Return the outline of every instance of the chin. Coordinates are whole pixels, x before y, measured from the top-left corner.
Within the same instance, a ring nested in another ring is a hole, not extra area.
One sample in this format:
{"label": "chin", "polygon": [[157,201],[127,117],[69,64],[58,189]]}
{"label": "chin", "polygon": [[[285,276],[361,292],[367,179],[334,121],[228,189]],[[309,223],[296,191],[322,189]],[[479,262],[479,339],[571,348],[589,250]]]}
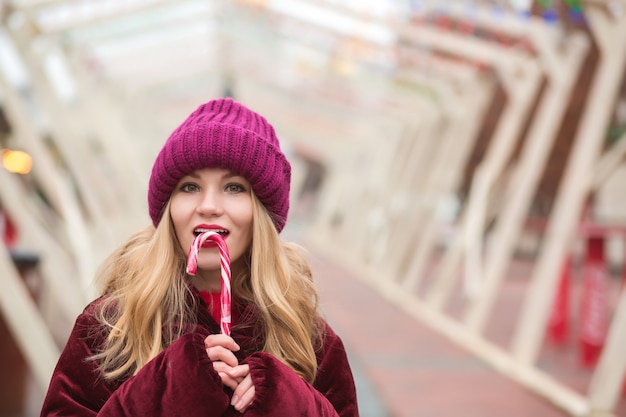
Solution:
{"label": "chin", "polygon": [[201,272],[219,272],[221,269],[221,263],[218,261],[217,263],[213,262],[209,262],[201,263],[203,262],[198,262],[197,266],[197,270]]}

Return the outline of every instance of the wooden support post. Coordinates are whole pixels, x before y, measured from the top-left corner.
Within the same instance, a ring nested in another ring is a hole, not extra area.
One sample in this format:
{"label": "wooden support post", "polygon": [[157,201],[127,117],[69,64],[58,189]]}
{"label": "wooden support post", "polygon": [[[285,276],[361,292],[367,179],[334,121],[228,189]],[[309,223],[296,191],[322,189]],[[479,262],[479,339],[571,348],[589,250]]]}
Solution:
{"label": "wooden support post", "polygon": [[64,158],[64,162],[72,173],[77,187],[86,206],[93,214],[98,215],[102,205],[94,195],[93,189],[101,189],[104,182],[94,175],[95,170],[85,168],[94,166],[93,155],[87,150],[87,133],[79,127],[85,122],[75,111],[70,110],[67,103],[57,93],[54,87],[54,82],[46,68],[50,59],[62,60],[58,49],[53,45],[49,45],[45,53],[36,54],[26,29],[30,25],[24,24],[20,30],[5,32],[10,37],[21,53],[20,57],[26,66],[29,80],[28,93],[37,107],[48,117],[49,121],[45,127],[51,135],[50,140],[57,146]]}
{"label": "wooden support post", "polygon": [[[465,314],[464,321],[476,332],[482,331],[495,300],[500,284],[512,255],[515,243],[537,187],[558,128],[562,120],[570,93],[574,87],[574,83],[583,62],[588,46],[587,40],[581,34],[570,36],[563,56],[558,56],[556,45],[544,45],[542,56],[550,57],[544,60],[548,83],[529,132],[528,137],[512,179],[509,185],[509,197],[497,222],[492,241],[493,245],[488,254],[484,280],[481,284],[480,296],[473,299]],[[541,37],[541,25],[532,32],[534,36]]]}
{"label": "wooden support post", "polygon": [[10,255],[4,246],[0,245],[0,288],[0,312],[6,320],[8,325],[28,363],[40,388],[45,391],[48,385],[60,353],[43,319],[12,261]]}
{"label": "wooden support post", "polygon": [[592,179],[591,190],[595,190],[603,184],[614,171],[618,168],[626,154],[626,132],[616,141],[606,153],[601,156],[594,168],[593,181]]}
{"label": "wooden support post", "polygon": [[4,80],[0,80],[0,85],[4,90],[4,109],[21,146],[31,154],[34,161],[33,173],[44,190],[54,208],[61,214],[66,233],[66,237],[76,257],[83,290],[88,291],[95,268],[89,248],[90,236],[78,203],[69,183],[59,171],[29,117],[22,99],[17,95],[13,89],[5,84]]}
{"label": "wooden support post", "polygon": [[426,195],[433,195],[435,199],[434,204],[423,213],[422,219],[418,219],[422,224],[422,229],[417,231],[415,237],[419,236],[416,250],[411,252],[411,258],[408,263],[407,270],[398,276],[402,285],[410,291],[416,287],[423,276],[424,271],[438,241],[438,233],[442,223],[440,217],[441,204],[458,189],[459,183],[468,158],[477,138],[477,132],[483,119],[488,99],[493,93],[494,85],[485,82],[475,82],[466,86],[465,97],[459,97],[461,106],[464,110],[460,110],[459,119],[448,132],[447,146],[440,149],[434,169],[429,173]]}
{"label": "wooden support post", "polygon": [[521,321],[514,334],[512,349],[517,359],[523,363],[530,364],[535,362],[543,339],[550,308],[558,281],[559,269],[581,213],[583,203],[588,193],[594,164],[596,163],[610,119],[610,110],[616,100],[626,64],[626,49],[623,42],[626,37],[626,23],[623,19],[611,22],[601,12],[590,7],[586,11],[586,15],[589,20],[600,51],[600,61],[594,77],[590,93],[585,104],[585,112],[576,135],[570,158],[549,219],[544,247],[533,270],[530,285],[522,307]]}
{"label": "wooden support post", "polygon": [[[389,164],[392,168],[382,176],[386,179],[387,185],[379,181],[380,187],[376,200],[385,211],[387,226],[385,227],[388,241],[386,246],[377,258],[387,264],[385,268],[389,277],[395,276],[393,273],[389,274],[390,268],[395,269],[400,262],[403,252],[402,248],[410,241],[412,228],[408,227],[416,208],[425,203],[425,195],[419,193],[424,190],[424,181],[432,160],[429,156],[433,154],[441,144],[432,139],[439,133],[443,117],[440,110],[440,105],[428,97],[416,97],[415,113],[414,118],[419,121],[419,125],[414,124],[407,134],[403,136],[395,154]],[[371,148],[369,154],[376,155],[375,148]],[[382,267],[379,263],[376,267]]]}
{"label": "wooden support post", "polygon": [[[38,213],[37,203],[24,187],[11,174],[0,168],[0,199],[4,208],[16,224],[21,236],[23,244],[40,254],[41,258],[39,269],[45,284],[43,290],[55,300],[55,307],[60,309],[67,320],[73,320],[76,315],[80,313],[88,301],[87,293],[77,278],[77,271],[75,260],[68,254],[67,245],[63,240],[59,241],[58,236],[54,236],[56,225],[50,223],[43,213]],[[48,303],[47,296],[42,296],[42,307],[45,311]],[[40,165],[33,169],[43,169]],[[54,175],[48,172],[49,177]],[[48,223],[44,224],[47,219]]]}
{"label": "wooden support post", "polygon": [[389,248],[389,254],[384,257],[388,273],[395,278],[403,276],[415,249],[416,236],[420,236],[425,214],[433,210],[437,191],[433,184],[436,179],[433,174],[437,170],[441,160],[457,140],[452,133],[459,122],[459,118],[462,112],[459,108],[461,99],[457,93],[451,90],[446,80],[437,80],[434,91],[436,95],[433,101],[438,111],[437,129],[433,132],[420,132],[421,141],[424,145],[417,155],[409,155],[408,166],[412,168],[410,175],[403,175],[399,177],[408,180],[407,187],[403,190],[396,190],[405,194],[409,203],[404,215],[396,220],[391,237],[393,243]]}
{"label": "wooden support post", "polygon": [[[357,152],[352,148],[334,156],[330,163],[330,171],[327,176],[333,183],[328,185],[336,191],[328,190],[323,193],[323,203],[313,231],[321,240],[332,236],[333,241],[351,248],[352,256],[368,256],[367,235],[371,236],[377,225],[369,225],[377,212],[385,223],[387,216],[402,215],[402,209],[397,209],[401,213],[393,212],[394,202],[390,201],[395,189],[405,190],[408,186],[402,184],[416,177],[409,172],[421,166],[410,159],[410,155],[422,155],[420,149],[432,141],[427,133],[433,117],[437,114],[430,99],[417,95],[412,100],[411,107],[400,114],[392,113],[384,116],[400,118],[405,121],[403,130],[390,132],[399,136],[387,138],[382,150],[374,151],[381,146],[380,135],[376,134],[363,140]],[[328,224],[334,222],[333,218],[341,217],[341,222],[334,225],[332,231],[328,228]],[[375,248],[373,255],[379,257]],[[355,184],[355,177],[360,180]],[[364,262],[373,261],[368,258]],[[324,231],[329,234],[323,236]],[[363,242],[361,246],[356,242]]]}
{"label": "wooden support post", "polygon": [[[463,257],[463,252],[467,245],[467,231],[471,232],[469,219],[475,220],[476,205],[487,197],[487,193],[498,176],[500,176],[513,150],[524,123],[529,114],[531,105],[540,85],[541,73],[536,62],[528,61],[521,67],[521,71],[500,71],[500,76],[508,98],[508,104],[499,120],[489,148],[480,168],[486,173],[486,180],[480,188],[478,183],[474,184],[470,190],[469,202],[460,220],[457,234],[446,251],[440,264],[440,268],[432,287],[427,295],[428,303],[431,307],[438,309],[442,308],[449,298],[459,264]],[[475,194],[481,189],[485,190],[482,195]],[[412,274],[419,274],[422,272],[414,270]],[[479,249],[483,245],[479,242]],[[473,244],[477,243],[474,238]]]}
{"label": "wooden support post", "polygon": [[[138,210],[142,187],[138,181],[137,158],[132,157],[138,153],[133,150],[133,140],[112,130],[116,124],[109,122],[109,135],[96,128],[101,127],[87,110],[93,108],[87,105],[93,100],[91,91],[85,91],[82,84],[76,83],[76,97],[67,103],[52,90],[52,81],[43,70],[50,55],[45,54],[40,56],[32,52],[33,35],[27,31],[29,25],[24,25],[21,29],[12,33],[15,43],[20,46],[22,57],[28,66],[31,83],[30,87],[32,96],[49,116],[51,121],[46,127],[51,134],[52,141],[59,148],[88,213],[86,224],[97,239],[92,240],[90,253],[85,259],[85,263],[97,264],[112,248],[119,239],[117,223],[135,219]],[[55,53],[69,65],[59,45],[48,39],[50,44],[49,53]],[[115,168],[113,172],[104,170],[102,166],[103,159]],[[108,109],[102,106],[99,111],[100,118],[106,117]],[[109,150],[115,146],[115,152],[110,152],[103,155],[97,154],[101,150]],[[91,281],[95,269],[93,267],[85,276]],[[68,74],[71,78],[76,80],[73,74]],[[129,200],[135,203],[130,205]]]}

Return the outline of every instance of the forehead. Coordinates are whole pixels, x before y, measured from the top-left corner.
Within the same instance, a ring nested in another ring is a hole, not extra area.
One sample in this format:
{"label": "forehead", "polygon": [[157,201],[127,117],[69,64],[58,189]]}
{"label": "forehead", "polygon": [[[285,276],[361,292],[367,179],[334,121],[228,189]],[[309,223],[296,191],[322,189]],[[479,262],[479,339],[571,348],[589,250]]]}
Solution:
{"label": "forehead", "polygon": [[248,183],[246,178],[228,169],[216,168],[203,168],[201,169],[195,170],[181,178],[180,182],[187,179],[206,180],[223,180],[236,179],[236,180]]}

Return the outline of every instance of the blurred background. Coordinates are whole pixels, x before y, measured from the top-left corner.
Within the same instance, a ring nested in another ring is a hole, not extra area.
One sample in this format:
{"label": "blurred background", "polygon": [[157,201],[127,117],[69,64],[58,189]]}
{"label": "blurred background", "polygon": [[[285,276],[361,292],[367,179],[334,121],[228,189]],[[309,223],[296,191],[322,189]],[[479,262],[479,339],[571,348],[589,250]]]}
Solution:
{"label": "blurred background", "polygon": [[321,295],[322,311],[343,338],[353,363],[362,416],[626,416],[626,267],[626,0],[0,0],[0,299],[0,416],[38,416],[49,378],[77,314],[96,295],[93,274],[104,257],[133,232],[149,223],[145,193],[153,160],[171,131],[198,105],[216,96],[230,96],[265,115],[275,127],[293,167],[291,217],[283,236],[307,246]]}

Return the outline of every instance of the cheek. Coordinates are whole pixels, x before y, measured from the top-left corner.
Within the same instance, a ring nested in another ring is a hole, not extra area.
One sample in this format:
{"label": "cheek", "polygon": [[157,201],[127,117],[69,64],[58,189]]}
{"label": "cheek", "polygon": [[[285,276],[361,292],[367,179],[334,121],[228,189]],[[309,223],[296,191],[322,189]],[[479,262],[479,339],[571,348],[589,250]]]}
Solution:
{"label": "cheek", "polygon": [[240,235],[242,239],[241,244],[247,248],[250,244],[252,240],[252,233],[253,219],[252,208],[251,204],[243,204],[239,206],[237,211],[236,218],[236,223],[240,231]]}
{"label": "cheek", "polygon": [[181,225],[185,222],[189,215],[192,208],[192,200],[187,196],[183,194],[176,194],[171,197],[170,204],[170,216],[175,226],[177,225]]}
{"label": "cheek", "polygon": [[178,237],[181,221],[179,217],[173,209],[170,214],[170,218],[172,222],[174,229]]}
{"label": "cheek", "polygon": [[184,250],[188,245],[184,238],[185,235],[184,235],[182,231],[183,230],[178,227],[177,227],[175,222],[173,222],[174,226],[174,231],[176,239],[180,247]]}
{"label": "cheek", "polygon": [[183,240],[180,238],[185,236],[184,232],[186,224],[184,217],[184,211],[181,206],[176,200],[172,200],[170,207],[170,218],[172,222],[177,239],[181,247],[185,248],[186,244],[187,243]]}
{"label": "cheek", "polygon": [[251,241],[253,221],[252,209],[251,205],[245,207],[245,209],[241,210],[239,218],[239,222],[240,226],[244,231]]}

